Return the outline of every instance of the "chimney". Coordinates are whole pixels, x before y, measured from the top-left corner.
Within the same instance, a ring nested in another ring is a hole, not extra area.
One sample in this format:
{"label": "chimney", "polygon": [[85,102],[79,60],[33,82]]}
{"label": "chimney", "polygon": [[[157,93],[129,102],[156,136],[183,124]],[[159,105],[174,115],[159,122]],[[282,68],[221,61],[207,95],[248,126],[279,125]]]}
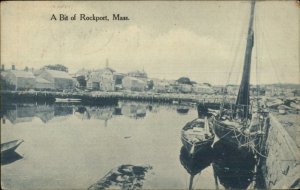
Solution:
{"label": "chimney", "polygon": [[29,68],[26,66],[24,70],[27,72],[29,71]]}
{"label": "chimney", "polygon": [[15,65],[12,65],[12,70],[15,70]]}
{"label": "chimney", "polygon": [[5,67],[2,63],[1,67],[1,71],[4,71],[5,69]]}

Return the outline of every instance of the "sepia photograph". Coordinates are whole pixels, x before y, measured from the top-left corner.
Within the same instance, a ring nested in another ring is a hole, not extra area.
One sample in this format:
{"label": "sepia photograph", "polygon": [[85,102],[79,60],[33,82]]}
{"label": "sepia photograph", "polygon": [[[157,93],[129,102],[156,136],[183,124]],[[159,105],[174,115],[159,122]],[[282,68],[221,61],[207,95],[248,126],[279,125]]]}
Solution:
{"label": "sepia photograph", "polygon": [[1,1],[1,67],[0,87],[1,109],[1,189],[10,190],[128,190],[147,189],[151,190],[264,189],[300,189],[300,61],[300,0],[200,0],[196,1]]}

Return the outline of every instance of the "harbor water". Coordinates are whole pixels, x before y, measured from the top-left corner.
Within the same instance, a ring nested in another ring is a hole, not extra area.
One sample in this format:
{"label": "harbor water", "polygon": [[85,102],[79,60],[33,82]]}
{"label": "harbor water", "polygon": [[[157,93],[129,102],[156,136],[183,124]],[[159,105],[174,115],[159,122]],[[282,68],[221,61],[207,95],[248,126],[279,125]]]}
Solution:
{"label": "harbor water", "polygon": [[[78,104],[16,104],[4,105],[1,110],[1,143],[23,138],[24,142],[16,149],[16,154],[8,160],[1,159],[1,182],[2,188],[11,189],[87,189],[104,177],[113,169],[124,165],[143,166],[149,168],[142,178],[139,188],[150,189],[189,189],[191,176],[194,175],[191,188],[196,189],[216,189],[235,188],[242,189],[259,187],[256,182],[258,178],[255,172],[255,164],[251,158],[239,159],[236,152],[225,152],[229,149],[224,148],[222,144],[215,143],[215,147],[193,159],[183,150],[180,138],[182,127],[188,122],[198,117],[196,106],[190,105],[188,113],[181,113],[177,111],[178,105],[168,104],[160,104],[119,101],[118,105],[101,107],[97,106],[86,106]],[[127,188],[117,185],[123,183],[121,178],[118,183],[113,183],[120,188]]]}

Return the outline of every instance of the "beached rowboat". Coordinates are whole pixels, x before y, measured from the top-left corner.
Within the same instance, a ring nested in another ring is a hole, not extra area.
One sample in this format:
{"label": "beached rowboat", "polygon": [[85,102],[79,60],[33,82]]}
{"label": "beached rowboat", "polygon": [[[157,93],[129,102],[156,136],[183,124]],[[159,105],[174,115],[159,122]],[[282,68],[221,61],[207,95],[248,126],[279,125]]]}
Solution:
{"label": "beached rowboat", "polygon": [[19,146],[21,146],[19,145],[25,141],[23,140],[14,140],[12,141],[11,141],[1,144],[1,156],[4,156],[2,155],[10,153],[14,151],[15,151],[15,149]]}

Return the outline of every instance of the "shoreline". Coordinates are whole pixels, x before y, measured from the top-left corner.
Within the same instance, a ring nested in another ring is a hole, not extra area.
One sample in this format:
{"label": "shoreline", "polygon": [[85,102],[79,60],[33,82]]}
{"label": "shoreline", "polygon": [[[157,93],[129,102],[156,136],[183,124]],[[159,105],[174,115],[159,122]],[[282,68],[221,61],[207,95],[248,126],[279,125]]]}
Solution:
{"label": "shoreline", "polygon": [[[54,103],[56,98],[67,99],[80,99],[80,103],[87,104],[85,103],[94,104],[105,104],[116,101],[121,100],[147,101],[152,102],[177,103],[196,103],[194,104],[204,103],[214,107],[219,105],[223,99],[223,95],[199,94],[189,94],[167,93],[141,92],[126,92],[128,91],[110,92],[97,91],[89,92],[63,92],[41,91],[1,91],[1,102],[5,103],[16,102],[45,102]],[[232,97],[232,101],[234,100]]]}

